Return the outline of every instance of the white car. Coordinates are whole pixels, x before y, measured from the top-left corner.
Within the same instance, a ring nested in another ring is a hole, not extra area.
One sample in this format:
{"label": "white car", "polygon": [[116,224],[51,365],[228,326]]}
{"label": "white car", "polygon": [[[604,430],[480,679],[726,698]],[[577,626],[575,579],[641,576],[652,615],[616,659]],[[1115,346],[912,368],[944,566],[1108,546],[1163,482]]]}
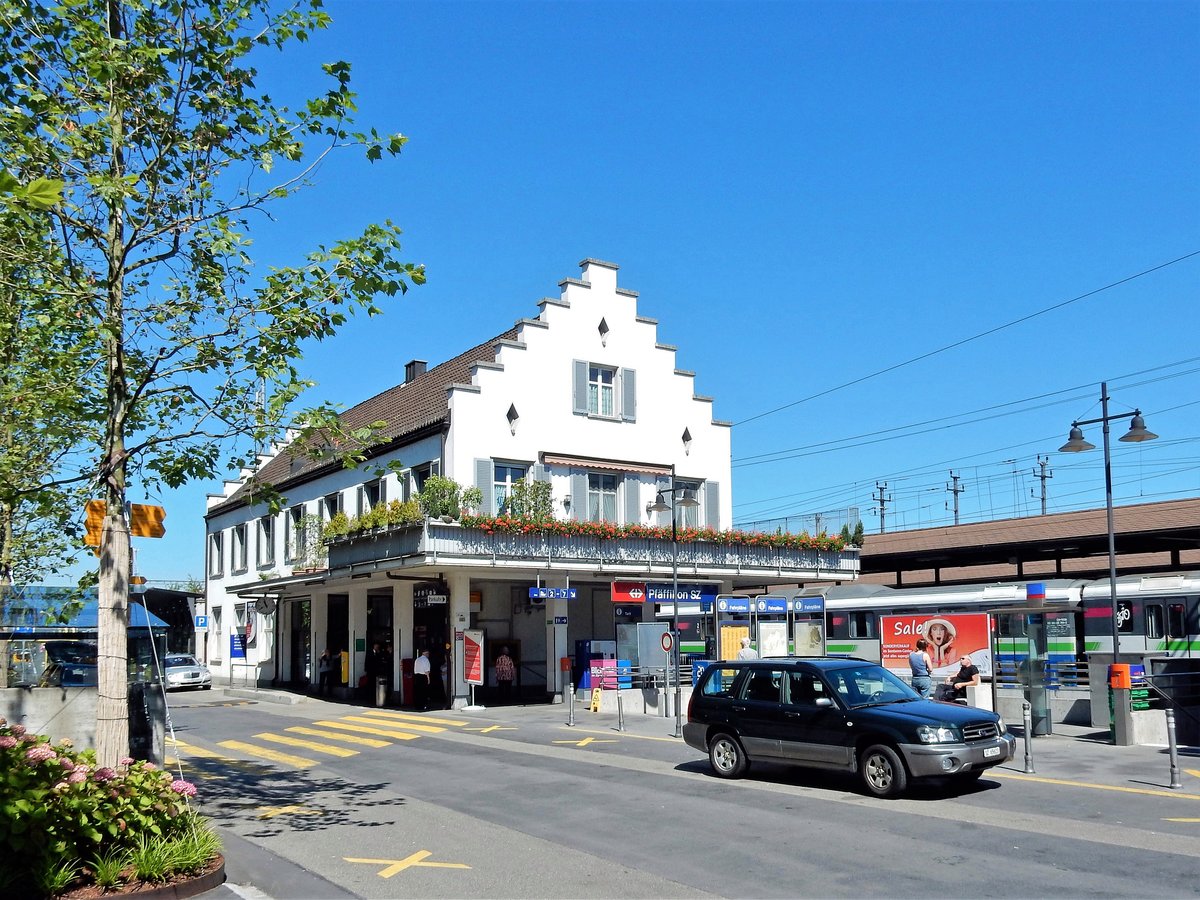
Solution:
{"label": "white car", "polygon": [[165,657],[164,664],[166,686],[168,690],[194,688],[211,689],[212,685],[211,673],[207,666],[201,663],[192,654],[170,654]]}

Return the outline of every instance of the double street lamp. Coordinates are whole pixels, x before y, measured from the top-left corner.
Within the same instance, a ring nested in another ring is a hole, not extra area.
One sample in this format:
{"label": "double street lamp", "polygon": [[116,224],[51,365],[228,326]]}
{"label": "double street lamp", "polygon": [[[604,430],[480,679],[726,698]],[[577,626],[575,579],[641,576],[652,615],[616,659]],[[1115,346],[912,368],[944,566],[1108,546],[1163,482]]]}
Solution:
{"label": "double street lamp", "polygon": [[1080,425],[1103,423],[1103,447],[1106,499],[1107,531],[1113,648],[1113,663],[1119,662],[1119,630],[1120,622],[1117,597],[1114,517],[1113,512],[1109,421],[1131,419],[1128,433],[1118,439],[1123,442],[1141,442],[1155,439],[1159,436],[1147,430],[1139,409],[1130,413],[1108,414],[1107,383],[1101,383],[1102,415],[1098,418],[1073,421],[1068,442],[1059,448],[1060,452],[1080,452],[1095,449],[1095,445],[1085,440]]}
{"label": "double street lamp", "polygon": [[[676,723],[675,737],[682,737],[681,687],[679,671],[678,576],[678,567],[677,508],[698,508],[699,503],[695,496],[695,490],[689,487],[676,487],[674,469],[672,465],[671,484],[669,489],[659,490],[654,504],[649,507],[650,511],[658,513],[671,512],[672,556],[672,628],[673,636],[672,653],[668,655],[668,668],[675,668],[674,702]],[[665,499],[668,494],[672,497],[673,501],[669,506]]]}

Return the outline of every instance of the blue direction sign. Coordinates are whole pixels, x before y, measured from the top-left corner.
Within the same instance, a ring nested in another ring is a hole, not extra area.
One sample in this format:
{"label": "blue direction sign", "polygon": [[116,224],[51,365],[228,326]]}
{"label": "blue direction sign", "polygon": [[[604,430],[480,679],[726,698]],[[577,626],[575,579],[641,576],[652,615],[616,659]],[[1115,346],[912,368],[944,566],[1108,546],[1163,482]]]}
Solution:
{"label": "blue direction sign", "polygon": [[529,589],[529,599],[538,600],[558,599],[571,600],[576,599],[577,590],[574,588],[563,588],[533,587]]}
{"label": "blue direction sign", "polygon": [[788,603],[787,598],[775,596],[761,596],[756,599],[756,608],[759,613],[786,613],[788,610]]}
{"label": "blue direction sign", "polygon": [[751,610],[752,599],[750,597],[738,596],[722,596],[716,598],[716,607],[718,612],[742,612],[749,613]]}
{"label": "blue direction sign", "polygon": [[812,597],[794,598],[792,602],[793,606],[793,611],[799,613],[818,613],[824,611],[824,604],[823,597],[818,596]]}
{"label": "blue direction sign", "polygon": [[717,595],[717,586],[710,584],[679,583],[676,590],[672,584],[647,583],[646,588],[646,600],[654,602],[694,602],[711,604]]}

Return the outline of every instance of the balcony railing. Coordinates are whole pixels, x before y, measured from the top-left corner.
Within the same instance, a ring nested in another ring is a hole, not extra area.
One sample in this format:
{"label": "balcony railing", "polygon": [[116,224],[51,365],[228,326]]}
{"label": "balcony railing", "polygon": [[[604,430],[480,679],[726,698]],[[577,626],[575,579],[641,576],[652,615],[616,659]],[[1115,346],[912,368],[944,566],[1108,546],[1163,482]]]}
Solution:
{"label": "balcony railing", "polygon": [[[532,564],[551,569],[590,569],[661,575],[671,571],[673,548],[671,540],[623,536],[610,540],[592,536],[549,534],[537,531],[524,534],[496,532],[428,519],[423,525],[400,526],[355,534],[328,542],[330,571],[347,568],[391,568],[443,564],[502,567],[527,567]],[[702,541],[679,542],[677,549],[680,575],[764,574],[803,577],[856,578],[860,568],[859,549],[825,550]]]}

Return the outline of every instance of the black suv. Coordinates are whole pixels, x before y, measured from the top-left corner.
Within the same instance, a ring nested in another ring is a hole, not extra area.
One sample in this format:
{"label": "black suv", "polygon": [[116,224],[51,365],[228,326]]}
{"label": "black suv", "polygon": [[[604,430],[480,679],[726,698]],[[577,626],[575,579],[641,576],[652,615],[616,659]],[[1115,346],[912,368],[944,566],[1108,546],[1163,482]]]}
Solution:
{"label": "black suv", "polygon": [[734,778],[743,775],[752,761],[761,760],[857,772],[868,792],[883,797],[903,792],[910,778],[940,776],[974,781],[987,768],[1009,761],[1015,753],[1015,741],[997,714],[981,709],[922,699],[910,686],[881,666],[866,660],[839,658],[789,658],[719,662],[706,668],[692,694],[683,735],[688,745],[708,753],[713,770],[721,777]]}

